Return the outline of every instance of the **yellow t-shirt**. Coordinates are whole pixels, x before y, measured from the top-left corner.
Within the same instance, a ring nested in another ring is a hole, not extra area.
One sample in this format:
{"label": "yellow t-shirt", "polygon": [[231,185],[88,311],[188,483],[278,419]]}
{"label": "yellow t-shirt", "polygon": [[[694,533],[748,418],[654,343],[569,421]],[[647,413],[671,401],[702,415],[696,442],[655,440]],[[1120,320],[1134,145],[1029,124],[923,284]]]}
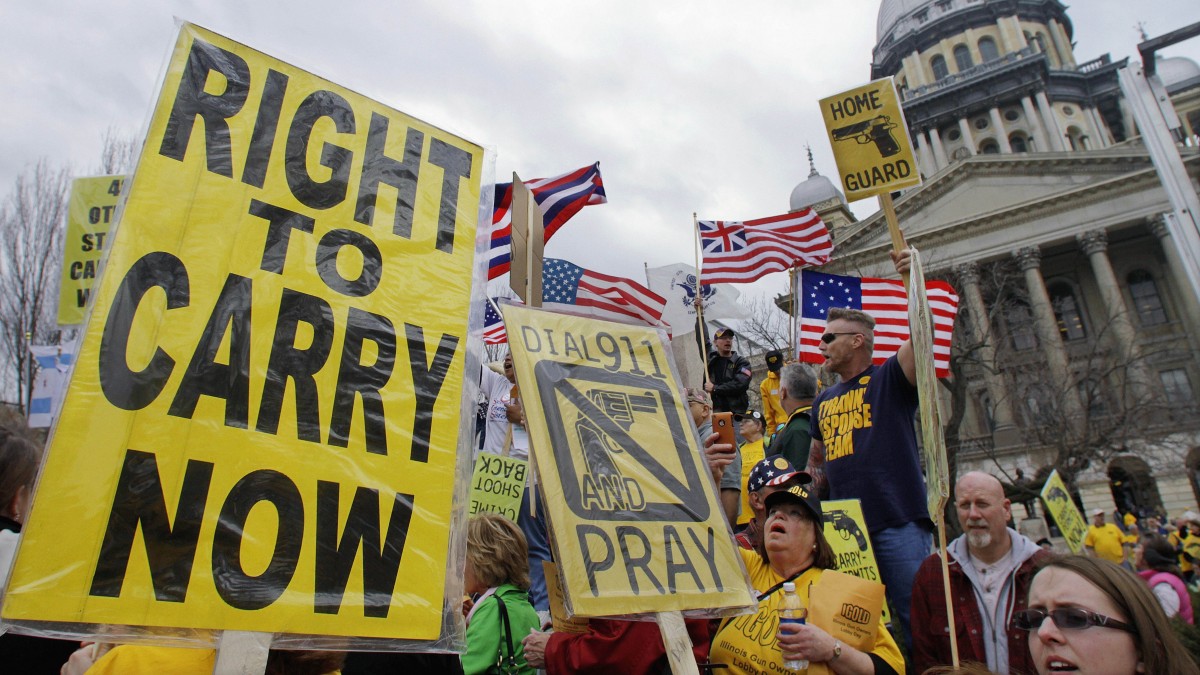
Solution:
{"label": "yellow t-shirt", "polygon": [[117,645],[99,659],[86,671],[86,675],[157,675],[169,673],[173,675],[208,675],[212,673],[215,663],[215,650],[208,649],[173,648],[138,645]]}
{"label": "yellow t-shirt", "polygon": [[749,476],[755,465],[764,458],[764,438],[759,440],[745,443],[740,447],[741,459],[741,507],[737,521],[738,526],[748,523],[754,517],[749,504],[749,492],[747,488]]}
{"label": "yellow t-shirt", "polygon": [[766,378],[760,384],[760,389],[765,427],[763,435],[770,436],[776,432],[776,427],[787,422],[788,416],[781,403],[779,396],[780,378],[778,374],[768,371]]}
{"label": "yellow t-shirt", "polygon": [[[724,621],[713,639],[709,662],[729,666],[717,671],[729,675],[774,675],[792,672],[784,668],[782,653],[777,644],[778,616],[782,604],[783,594],[781,590],[773,593],[759,604],[759,611],[755,614],[737,616]],[[762,559],[757,552],[739,549],[755,589],[759,592],[768,590],[786,579],[776,573]],[[905,673],[904,662],[896,643],[881,621],[877,627],[876,643],[870,652],[880,657],[900,674]],[[811,568],[795,579],[797,593],[806,607],[809,601],[809,588],[822,576],[823,570]],[[829,672],[823,665],[805,672],[814,671]]]}
{"label": "yellow t-shirt", "polygon": [[1117,526],[1111,523],[1106,523],[1100,527],[1090,525],[1084,541],[1085,546],[1092,548],[1098,557],[1119,564],[1124,560],[1124,535]]}

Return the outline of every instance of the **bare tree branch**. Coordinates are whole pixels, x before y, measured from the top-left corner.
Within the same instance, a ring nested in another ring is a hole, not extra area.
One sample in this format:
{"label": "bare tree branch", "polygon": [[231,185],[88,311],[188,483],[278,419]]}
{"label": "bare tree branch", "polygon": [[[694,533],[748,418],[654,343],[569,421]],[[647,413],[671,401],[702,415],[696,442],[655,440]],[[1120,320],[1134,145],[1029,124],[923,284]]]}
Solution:
{"label": "bare tree branch", "polygon": [[31,366],[27,343],[47,343],[57,331],[54,315],[62,253],[62,243],[67,205],[66,200],[70,179],[68,170],[43,160],[25,170],[16,180],[12,191],[0,207],[0,373],[4,373],[4,389],[7,393],[20,392],[20,409],[27,412],[31,394],[30,382]]}

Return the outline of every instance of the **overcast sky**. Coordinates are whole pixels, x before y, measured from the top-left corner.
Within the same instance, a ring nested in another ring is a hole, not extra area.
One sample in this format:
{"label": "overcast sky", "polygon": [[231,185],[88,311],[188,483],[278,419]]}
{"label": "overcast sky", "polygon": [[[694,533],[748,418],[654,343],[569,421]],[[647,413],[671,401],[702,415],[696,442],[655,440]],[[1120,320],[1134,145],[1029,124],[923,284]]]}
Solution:
{"label": "overcast sky", "polygon": [[[40,158],[71,165],[79,176],[94,173],[105,130],[141,137],[177,29],[175,17],[197,23],[495,150],[498,176],[544,177],[599,161],[610,203],[583,209],[551,243],[546,253],[607,273],[642,278],[642,267],[692,261],[691,218],[744,219],[783,213],[792,188],[809,173],[804,145],[811,142],[819,171],[833,178],[836,173],[817,107],[818,99],[868,81],[879,0],[729,2],[620,0],[604,2],[388,0],[326,2],[229,0],[65,2],[7,2],[0,25],[0,79],[5,100],[0,128],[0,193],[7,193],[17,173]],[[1136,55],[1138,21],[1152,37],[1200,20],[1200,3],[1195,0],[1085,0],[1071,9],[1078,62],[1111,53],[1114,59]],[[1200,37],[1162,53],[1200,59]],[[781,273],[754,286],[758,292],[781,290],[787,281]],[[877,210],[873,198],[853,206],[860,218]]]}

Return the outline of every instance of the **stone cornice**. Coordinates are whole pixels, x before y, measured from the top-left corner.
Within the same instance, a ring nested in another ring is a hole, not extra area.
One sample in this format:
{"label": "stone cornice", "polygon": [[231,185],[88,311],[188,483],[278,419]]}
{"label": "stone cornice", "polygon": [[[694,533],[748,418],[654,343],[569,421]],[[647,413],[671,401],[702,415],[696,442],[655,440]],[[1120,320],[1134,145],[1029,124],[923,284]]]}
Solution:
{"label": "stone cornice", "polygon": [[[1144,151],[1114,150],[1085,153],[1051,153],[1032,155],[976,156],[951,167],[949,172],[936,176],[933,182],[901,198],[896,205],[898,219],[903,225],[906,215],[926,207],[946,195],[949,190],[975,177],[988,174],[1011,175],[1071,175],[1088,169],[1093,173],[1114,173],[1113,177],[1022,202],[1008,205],[998,210],[943,224],[929,231],[905,234],[908,241],[919,248],[926,250],[1008,228],[1029,221],[1075,210],[1093,204],[1158,187],[1158,176]],[[869,266],[882,258],[890,243],[884,236],[876,242],[867,243],[886,227],[881,211],[845,230],[835,242],[836,263],[851,268]],[[1092,222],[1074,232],[1054,232],[1022,242],[1027,244],[1044,243],[1099,227],[1103,228],[1117,223]],[[1192,153],[1184,158],[1193,176],[1200,170],[1200,154]],[[980,251],[972,258],[981,260],[996,255],[1002,251]]]}

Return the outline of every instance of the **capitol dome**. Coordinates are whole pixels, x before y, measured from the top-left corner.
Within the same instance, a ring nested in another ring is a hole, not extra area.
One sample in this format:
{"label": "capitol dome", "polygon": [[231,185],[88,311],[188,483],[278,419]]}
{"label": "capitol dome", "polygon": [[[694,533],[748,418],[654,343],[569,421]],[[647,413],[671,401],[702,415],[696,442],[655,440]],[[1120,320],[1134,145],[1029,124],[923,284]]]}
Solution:
{"label": "capitol dome", "polygon": [[1195,80],[1200,81],[1200,65],[1186,57],[1157,58],[1156,71],[1164,86],[1169,89],[1176,85]]}
{"label": "capitol dome", "polygon": [[877,41],[881,41],[886,34],[895,26],[902,17],[926,5],[932,5],[934,0],[882,0],[878,13],[877,26]]}
{"label": "capitol dome", "polygon": [[845,202],[844,196],[830,180],[817,172],[813,159],[811,149],[809,149],[810,174],[808,178],[797,185],[792,191],[789,202],[791,211],[796,211],[834,199],[844,204]]}

